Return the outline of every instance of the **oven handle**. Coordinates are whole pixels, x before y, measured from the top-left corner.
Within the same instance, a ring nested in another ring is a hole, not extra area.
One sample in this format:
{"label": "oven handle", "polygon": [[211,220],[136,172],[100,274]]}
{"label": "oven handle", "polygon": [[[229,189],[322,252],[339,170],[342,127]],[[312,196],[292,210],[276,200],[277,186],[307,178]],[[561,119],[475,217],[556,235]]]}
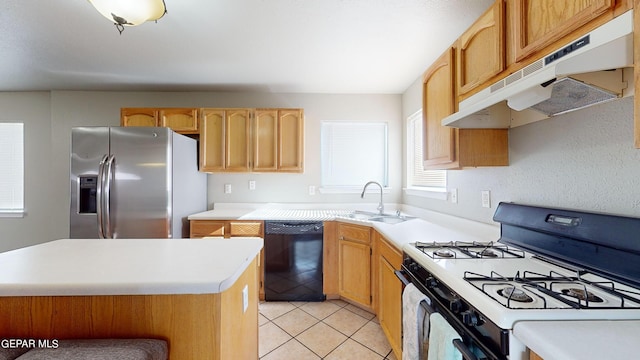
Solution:
{"label": "oven handle", "polygon": [[395,270],[394,272],[396,276],[404,285],[404,286],[408,286],[411,282],[411,281],[407,279],[404,275],[405,273],[401,270]]}
{"label": "oven handle", "polygon": [[478,359],[460,339],[454,339],[452,342],[456,349],[461,353],[464,360],[478,360]]}

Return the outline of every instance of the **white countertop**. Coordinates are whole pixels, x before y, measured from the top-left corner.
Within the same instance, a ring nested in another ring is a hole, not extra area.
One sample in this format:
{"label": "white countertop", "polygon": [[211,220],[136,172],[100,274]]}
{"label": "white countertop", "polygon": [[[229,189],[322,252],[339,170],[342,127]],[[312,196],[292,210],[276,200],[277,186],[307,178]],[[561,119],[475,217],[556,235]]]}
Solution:
{"label": "white countertop", "polygon": [[521,341],[545,360],[579,360],[602,359],[633,359],[638,358],[638,342],[640,330],[640,321],[530,321],[517,323],[514,327],[514,335]]}
{"label": "white countertop", "polygon": [[159,294],[198,294],[223,292],[235,282],[263,247],[263,238],[234,238],[233,241],[221,239],[66,239],[54,241],[6,252],[0,254],[0,296],[56,296],[79,295],[136,295]]}
{"label": "white countertop", "polygon": [[345,209],[297,209],[274,207],[266,207],[256,208],[228,208],[212,210],[190,215],[187,220],[283,220],[314,221],[322,221],[333,220],[336,216],[345,215],[351,212],[351,210]]}
{"label": "white countertop", "polygon": [[501,229],[495,224],[486,224],[449,215],[409,206],[399,206],[392,204],[385,204],[385,212],[393,214],[397,210],[401,210],[403,214],[414,216],[418,218],[399,223],[391,224],[350,218],[346,215],[356,210],[375,212],[376,204],[279,204],[275,203],[261,204],[224,204],[216,204],[215,209],[188,216],[188,220],[299,220],[330,221],[334,220],[373,227],[385,237],[400,248],[407,243],[419,241],[425,242],[472,241],[495,241],[499,239]]}

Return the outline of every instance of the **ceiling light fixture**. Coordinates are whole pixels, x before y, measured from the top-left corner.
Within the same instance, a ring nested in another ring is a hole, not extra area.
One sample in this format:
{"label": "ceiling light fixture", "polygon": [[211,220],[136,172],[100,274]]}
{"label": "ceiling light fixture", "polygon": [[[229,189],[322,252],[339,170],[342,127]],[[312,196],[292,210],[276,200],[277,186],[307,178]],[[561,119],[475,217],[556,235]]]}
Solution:
{"label": "ceiling light fixture", "polygon": [[87,0],[106,18],[113,21],[120,34],[124,31],[124,26],[136,26],[148,21],[156,21],[166,13],[166,8],[164,0]]}

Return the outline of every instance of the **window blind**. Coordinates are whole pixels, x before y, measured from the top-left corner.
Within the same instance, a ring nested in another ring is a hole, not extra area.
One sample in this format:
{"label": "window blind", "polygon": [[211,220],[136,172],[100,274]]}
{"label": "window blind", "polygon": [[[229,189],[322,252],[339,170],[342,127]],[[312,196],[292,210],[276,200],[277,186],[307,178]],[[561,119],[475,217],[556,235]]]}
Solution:
{"label": "window blind", "polygon": [[321,131],[322,187],[349,187],[356,186],[361,187],[368,181],[377,181],[384,186],[388,186],[387,165],[387,124],[383,122],[356,122],[326,121],[321,124]]}
{"label": "window blind", "polygon": [[446,188],[446,170],[424,170],[423,165],[423,131],[422,110],[414,114],[408,118],[408,124],[407,134],[408,154],[408,186],[419,187]]}
{"label": "window blind", "polygon": [[23,135],[24,127],[22,123],[0,123],[0,213],[22,213],[24,210],[24,146]]}

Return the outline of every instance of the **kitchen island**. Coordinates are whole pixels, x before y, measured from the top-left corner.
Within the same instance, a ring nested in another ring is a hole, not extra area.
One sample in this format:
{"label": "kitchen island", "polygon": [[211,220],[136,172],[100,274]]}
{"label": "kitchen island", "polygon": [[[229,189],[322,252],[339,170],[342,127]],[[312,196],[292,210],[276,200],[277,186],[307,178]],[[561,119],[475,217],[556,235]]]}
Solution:
{"label": "kitchen island", "polygon": [[261,238],[234,238],[233,241],[218,239],[195,240],[187,239],[62,239],[0,254],[0,338],[8,339],[127,338],[155,338],[167,340],[171,359],[199,359],[258,358],[258,288],[257,257],[263,245]]}

